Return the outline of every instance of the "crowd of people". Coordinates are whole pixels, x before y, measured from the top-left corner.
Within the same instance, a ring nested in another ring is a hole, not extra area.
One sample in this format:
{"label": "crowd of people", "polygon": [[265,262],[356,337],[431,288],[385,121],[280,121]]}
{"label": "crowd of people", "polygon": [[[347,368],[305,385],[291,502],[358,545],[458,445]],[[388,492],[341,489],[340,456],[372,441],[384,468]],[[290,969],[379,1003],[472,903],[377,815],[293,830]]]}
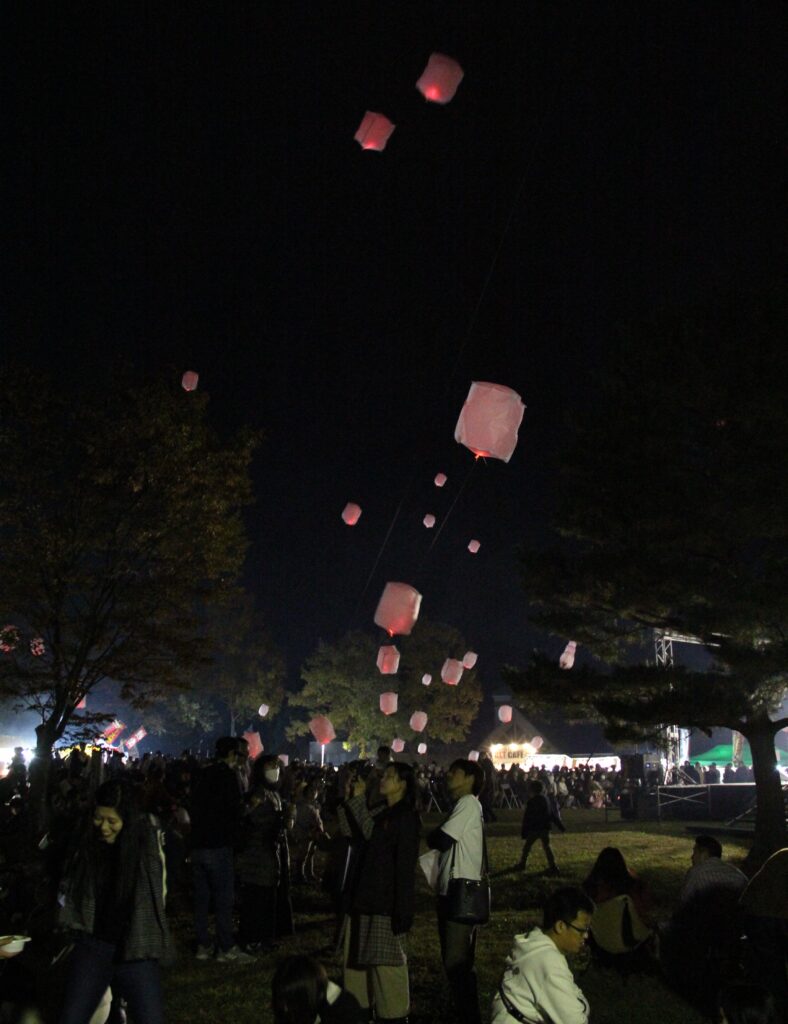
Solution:
{"label": "crowd of people", "polygon": [[[614,801],[621,775],[601,768],[496,771],[489,757],[456,760],[446,768],[394,761],[388,747],[379,748],[375,762],[355,761],[336,768],[263,755],[251,760],[245,739],[222,737],[209,763],[185,753],[176,758],[148,754],[137,760],[77,747],[46,765],[43,816],[35,806],[25,758],[18,756],[0,787],[0,935],[24,934],[33,938],[19,958],[0,949],[1,1023],[118,1024],[128,1017],[137,1024],[165,1021],[159,969],[174,957],[167,902],[174,894],[191,921],[192,952],[197,961],[247,965],[270,955],[295,930],[292,890],[319,880],[335,909],[334,945],[342,961],[342,985],[329,981],[322,965],[306,956],[283,959],[273,979],[272,1004],[277,1024],[358,1024],[372,1020],[403,1024],[411,1011],[407,935],[413,926],[420,843],[427,840],[421,866],[436,894],[435,938],[458,1023],[480,1024],[482,1017],[475,971],[476,939],[491,910],[485,823],[509,793],[522,808],[523,853],[511,871],[526,871],[534,844],[541,844],[548,876],[562,875],[549,839],[553,828],[563,831],[562,809]],[[674,988],[711,1017],[771,1024],[788,1008],[788,850],[778,851],[751,880],[725,860],[714,836],[697,836],[679,901],[668,921],[656,922],[650,892],[616,847],[603,848],[582,884],[552,889],[543,906],[542,926],[516,936],[492,1005],[492,1024],[588,1024],[589,1006],[566,960],[588,943],[599,963],[623,971],[659,971]],[[441,824],[425,833],[421,816],[430,811],[442,814]],[[724,982],[738,973],[746,983],[726,989]]]}

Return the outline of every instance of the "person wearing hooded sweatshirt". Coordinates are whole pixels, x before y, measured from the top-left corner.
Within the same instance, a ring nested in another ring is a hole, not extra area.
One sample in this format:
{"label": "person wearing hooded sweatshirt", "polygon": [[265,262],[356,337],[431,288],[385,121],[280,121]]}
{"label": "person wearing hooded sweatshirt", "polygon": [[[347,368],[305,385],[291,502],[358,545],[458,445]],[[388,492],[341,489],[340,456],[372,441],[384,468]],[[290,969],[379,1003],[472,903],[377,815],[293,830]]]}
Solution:
{"label": "person wearing hooded sweatshirt", "polygon": [[589,1017],[589,1004],[580,988],[576,984],[565,957],[581,951],[588,936],[594,905],[580,888],[570,887],[557,890],[549,896],[543,906],[543,928],[534,927],[529,933],[516,935],[498,991],[493,1000],[491,1024],[587,1024]]}

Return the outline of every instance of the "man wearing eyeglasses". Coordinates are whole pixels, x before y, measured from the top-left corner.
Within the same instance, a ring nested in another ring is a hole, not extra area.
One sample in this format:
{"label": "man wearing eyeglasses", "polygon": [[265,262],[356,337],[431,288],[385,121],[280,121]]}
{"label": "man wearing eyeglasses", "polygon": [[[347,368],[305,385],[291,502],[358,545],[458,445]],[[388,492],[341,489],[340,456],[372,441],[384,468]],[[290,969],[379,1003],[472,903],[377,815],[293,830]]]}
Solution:
{"label": "man wearing eyeglasses", "polygon": [[581,889],[567,886],[552,893],[544,903],[542,928],[535,927],[527,933],[515,935],[513,948],[507,959],[503,978],[493,1002],[491,1024],[587,1024],[589,1017],[589,1003],[576,983],[565,957],[581,952],[589,933],[594,905]]}

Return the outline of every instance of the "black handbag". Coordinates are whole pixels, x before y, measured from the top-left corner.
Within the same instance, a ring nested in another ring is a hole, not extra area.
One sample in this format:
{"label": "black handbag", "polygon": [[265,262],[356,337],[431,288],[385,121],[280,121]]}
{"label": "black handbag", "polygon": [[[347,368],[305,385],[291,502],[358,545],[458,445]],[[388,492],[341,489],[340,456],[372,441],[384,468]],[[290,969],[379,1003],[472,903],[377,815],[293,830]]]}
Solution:
{"label": "black handbag", "polygon": [[[477,880],[450,877],[447,893],[447,919],[457,923],[476,925],[483,925],[489,922],[491,900],[486,840],[483,829],[483,853],[481,879]],[[456,847],[456,842],[452,850],[452,872]]]}

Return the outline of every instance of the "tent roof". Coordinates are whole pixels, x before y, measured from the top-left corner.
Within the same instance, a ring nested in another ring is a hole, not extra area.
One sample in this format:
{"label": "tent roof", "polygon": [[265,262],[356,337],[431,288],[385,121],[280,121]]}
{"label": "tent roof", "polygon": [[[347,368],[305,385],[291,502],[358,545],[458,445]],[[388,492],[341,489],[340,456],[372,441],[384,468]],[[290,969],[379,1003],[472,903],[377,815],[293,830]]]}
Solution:
{"label": "tent roof", "polygon": [[535,735],[542,735],[544,742],[538,753],[560,753],[518,709],[512,706],[512,719],[510,723],[499,723],[484,739],[482,747],[487,748],[494,744],[518,744],[529,742]]}

